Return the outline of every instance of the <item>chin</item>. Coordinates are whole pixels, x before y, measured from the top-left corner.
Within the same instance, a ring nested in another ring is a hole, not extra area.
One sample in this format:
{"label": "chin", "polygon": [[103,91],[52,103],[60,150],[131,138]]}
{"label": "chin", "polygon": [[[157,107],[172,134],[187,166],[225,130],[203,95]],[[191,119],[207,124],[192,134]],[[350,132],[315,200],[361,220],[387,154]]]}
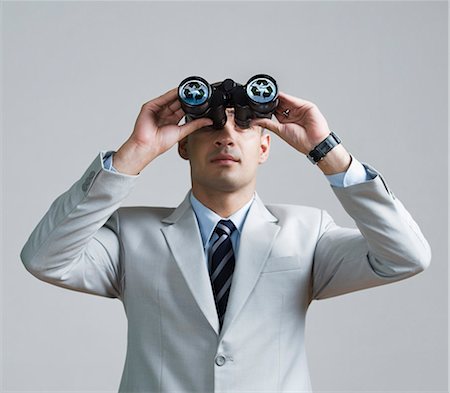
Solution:
{"label": "chin", "polygon": [[215,190],[229,193],[230,192],[235,192],[242,188],[242,185],[236,184],[236,182],[228,181],[225,180],[221,181],[217,181],[212,184],[210,188],[214,188]]}
{"label": "chin", "polygon": [[203,189],[207,190],[211,190],[225,192],[229,193],[230,192],[234,192],[244,187],[243,182],[236,179],[236,178],[229,176],[217,176],[210,179],[203,179],[197,183],[201,185]]}

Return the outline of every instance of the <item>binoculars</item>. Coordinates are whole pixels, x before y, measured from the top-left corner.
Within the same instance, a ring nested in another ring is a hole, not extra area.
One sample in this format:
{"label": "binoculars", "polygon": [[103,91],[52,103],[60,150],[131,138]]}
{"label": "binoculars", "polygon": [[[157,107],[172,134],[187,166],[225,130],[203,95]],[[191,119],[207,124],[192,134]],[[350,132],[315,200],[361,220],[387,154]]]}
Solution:
{"label": "binoculars", "polygon": [[192,76],[184,79],[180,84],[178,88],[178,98],[186,115],[186,120],[190,121],[198,118],[207,117],[213,120],[212,128],[217,129],[223,128],[227,120],[226,108],[234,107],[234,118],[235,122],[239,127],[244,129],[249,127],[251,120],[255,118],[271,118],[278,104],[278,88],[275,80],[267,74],[259,74],[250,78],[246,84],[242,85],[233,81],[232,79],[226,79],[222,82],[218,82],[210,84],[203,78],[196,76]]}

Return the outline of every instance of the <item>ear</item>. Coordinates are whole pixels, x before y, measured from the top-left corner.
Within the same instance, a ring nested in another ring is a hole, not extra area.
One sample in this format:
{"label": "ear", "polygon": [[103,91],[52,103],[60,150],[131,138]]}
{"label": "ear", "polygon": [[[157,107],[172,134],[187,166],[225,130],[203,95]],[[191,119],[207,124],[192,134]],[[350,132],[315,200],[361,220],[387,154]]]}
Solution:
{"label": "ear", "polygon": [[178,152],[181,158],[188,160],[189,158],[188,150],[187,146],[188,142],[188,136],[184,137],[186,138],[181,139],[178,143]]}
{"label": "ear", "polygon": [[269,155],[271,138],[270,134],[266,132],[263,130],[261,134],[260,151],[259,164],[263,163],[268,159]]}

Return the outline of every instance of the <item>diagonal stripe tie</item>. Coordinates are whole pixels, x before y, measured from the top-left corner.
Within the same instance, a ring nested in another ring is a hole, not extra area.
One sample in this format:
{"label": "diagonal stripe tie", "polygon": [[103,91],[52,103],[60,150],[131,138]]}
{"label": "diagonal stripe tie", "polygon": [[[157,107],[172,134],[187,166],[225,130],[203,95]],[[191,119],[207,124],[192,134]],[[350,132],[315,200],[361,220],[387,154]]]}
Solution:
{"label": "diagonal stripe tie", "polygon": [[230,220],[220,220],[216,227],[214,232],[219,236],[210,249],[210,257],[211,265],[210,277],[220,324],[221,329],[226,309],[231,286],[233,271],[234,273],[235,259],[230,237],[236,228]]}

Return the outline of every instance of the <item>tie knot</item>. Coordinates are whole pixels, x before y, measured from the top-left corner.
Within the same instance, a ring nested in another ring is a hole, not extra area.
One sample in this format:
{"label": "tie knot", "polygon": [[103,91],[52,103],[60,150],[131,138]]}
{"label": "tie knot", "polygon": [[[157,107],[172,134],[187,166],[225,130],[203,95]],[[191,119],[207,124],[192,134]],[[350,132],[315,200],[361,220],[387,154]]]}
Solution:
{"label": "tie knot", "polygon": [[225,235],[229,236],[237,229],[231,220],[220,220],[217,225],[215,229],[215,232],[220,236]]}

